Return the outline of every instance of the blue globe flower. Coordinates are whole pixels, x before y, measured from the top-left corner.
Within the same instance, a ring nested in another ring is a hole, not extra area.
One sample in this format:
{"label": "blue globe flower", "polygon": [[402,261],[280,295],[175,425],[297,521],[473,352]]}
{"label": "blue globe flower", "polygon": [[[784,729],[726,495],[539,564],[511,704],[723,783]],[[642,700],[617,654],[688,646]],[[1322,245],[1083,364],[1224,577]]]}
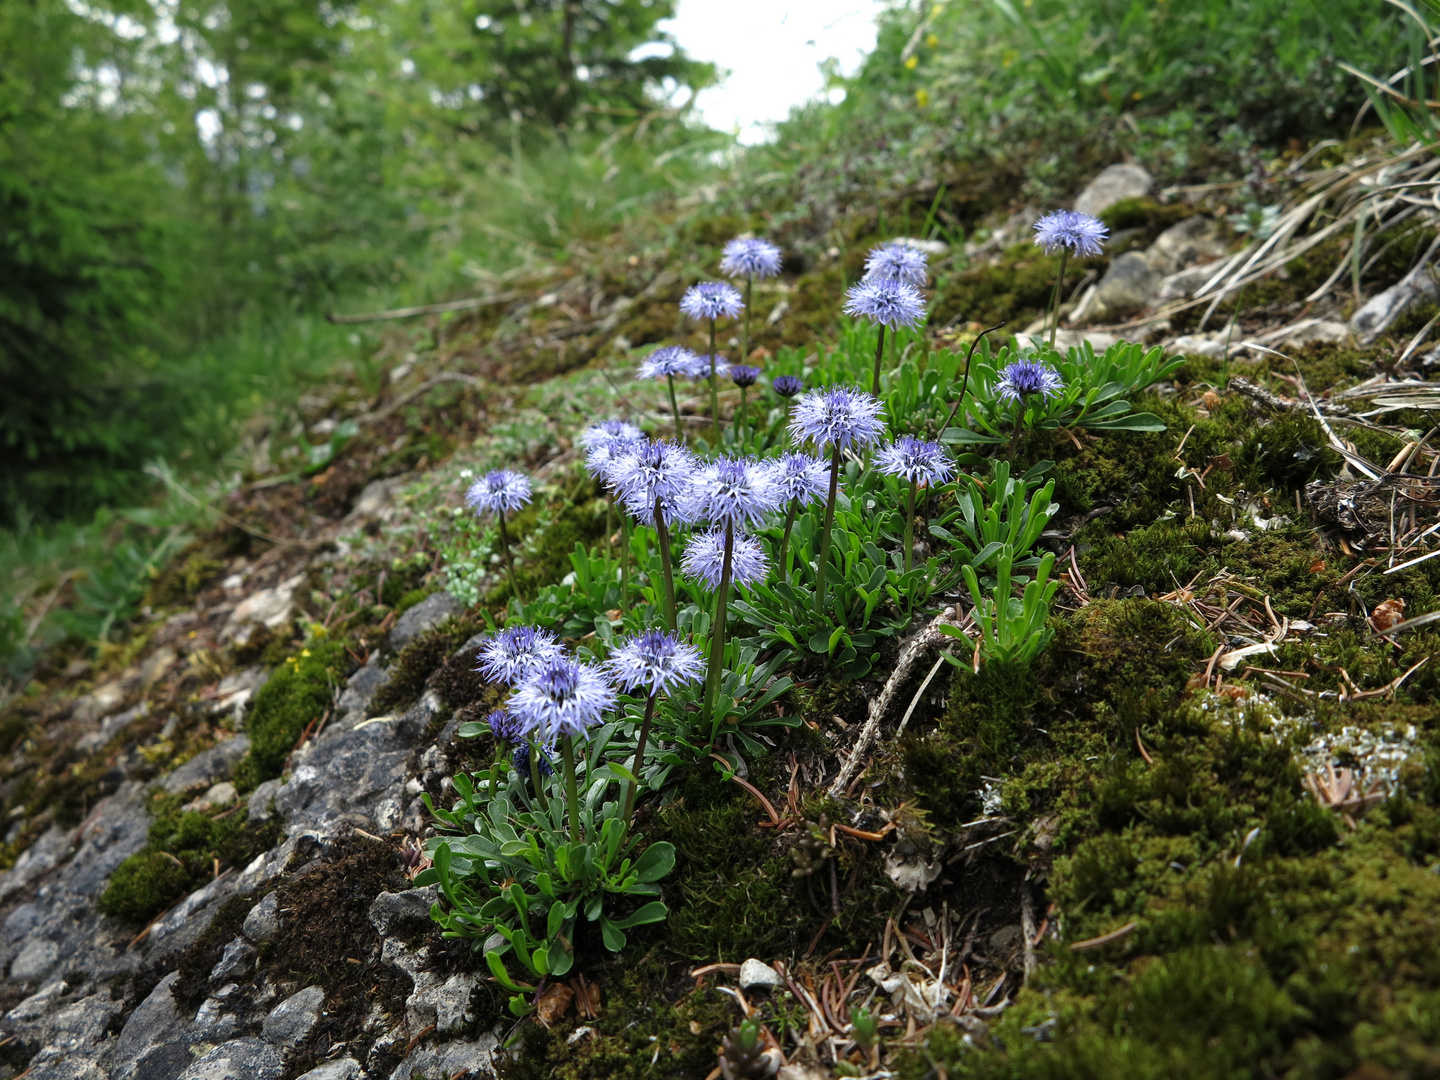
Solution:
{"label": "blue globe flower", "polygon": [[1018,402],[1028,396],[1037,395],[1047,399],[1058,395],[1064,386],[1063,378],[1055,371],[1042,363],[1029,360],[1019,360],[1007,365],[1001,372],[996,387],[997,396],[1003,400]]}
{"label": "blue globe flower", "polygon": [[510,697],[507,708],[525,735],[547,747],[563,736],[582,737],[614,707],[616,696],[615,690],[600,668],[562,655],[548,659],[528,675]]}
{"label": "blue globe flower", "polygon": [[901,326],[916,327],[925,319],[925,298],[913,284],[893,279],[866,279],[848,289],[844,312],[850,315],[865,318],[895,330]]}
{"label": "blue globe flower", "polygon": [[928,257],[924,252],[899,242],[891,241],[873,248],[868,254],[865,265],[865,280],[890,279],[923,288],[928,279]]}
{"label": "blue globe flower", "polygon": [[723,317],[734,317],[743,310],[744,304],[740,293],[729,284],[717,282],[702,282],[689,288],[680,301],[680,310],[689,317],[698,320],[713,320]]}
{"label": "blue globe flower", "polygon": [[659,630],[648,630],[619,645],[606,663],[606,669],[622,691],[629,693],[643,689],[648,697],[667,693],[677,687],[698,682],[704,676],[705,664],[699,649],[690,644],[679,641],[674,634]]}
{"label": "blue globe flower", "polygon": [[780,274],[782,258],[780,249],[771,242],[756,238],[735,238],[724,246],[720,267],[721,272],[730,277],[744,277],[767,278]]}
{"label": "blue globe flower", "polygon": [[564,655],[563,649],[552,632],[533,626],[508,626],[494,634],[485,642],[477,656],[478,664],[476,669],[489,681],[510,685],[524,678],[546,661]]}
{"label": "blue globe flower", "polygon": [[531,501],[531,482],[524,474],[511,470],[503,469],[490,472],[475,482],[466,492],[465,500],[478,514],[501,513],[513,513]]}
{"label": "blue globe flower", "polygon": [[938,442],[922,440],[912,435],[904,435],[876,453],[874,459],[875,466],[882,473],[902,478],[913,483],[926,486],[945,483],[954,473],[954,465],[944,447]]}
{"label": "blue globe flower", "polygon": [[879,439],[886,432],[882,403],[873,395],[854,388],[838,386],[810,392],[797,400],[793,410],[790,431],[797,441],[809,439],[822,447],[837,447],[842,450],[852,446],[865,447]]}
{"label": "blue globe flower", "polygon": [[1065,247],[1080,257],[1092,257],[1100,255],[1109,235],[1107,227],[1100,220],[1085,214],[1068,210],[1061,210],[1049,213],[1040,218],[1033,227],[1035,232],[1034,242],[1050,255]]}
{"label": "blue globe flower", "polygon": [[[722,529],[696,534],[688,544],[681,562],[681,571],[686,576],[702,582],[712,590],[719,588],[723,570],[725,535]],[[735,532],[732,538],[731,579],[733,585],[744,586],[763,581],[768,571],[768,560],[761,544],[747,533]]]}

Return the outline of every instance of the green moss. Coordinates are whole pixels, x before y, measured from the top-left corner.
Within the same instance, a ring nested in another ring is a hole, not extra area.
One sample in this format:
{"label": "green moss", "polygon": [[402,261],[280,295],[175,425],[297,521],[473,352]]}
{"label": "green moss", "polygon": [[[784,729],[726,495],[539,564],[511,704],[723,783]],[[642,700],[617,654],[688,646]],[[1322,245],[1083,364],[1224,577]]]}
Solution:
{"label": "green moss", "polygon": [[217,859],[222,867],[239,867],[273,844],[279,829],[274,824],[256,829],[243,814],[233,809],[220,817],[204,812],[182,810],[183,797],[157,792],[151,797],[150,810],[153,816],[147,848],[123,861],[113,874],[98,906],[102,912],[133,923],[145,923],[212,876]]}
{"label": "green moss", "polygon": [[1236,464],[1255,478],[1257,487],[1277,485],[1287,488],[1298,488],[1315,479],[1329,479],[1335,475],[1343,463],[1341,455],[1330,446],[1328,437],[1318,421],[1312,416],[1297,412],[1290,412],[1257,426],[1243,443]]}
{"label": "green moss", "polygon": [[1108,208],[1100,216],[1112,233],[1130,229],[1141,229],[1152,237],[1167,228],[1192,216],[1196,210],[1192,205],[1182,202],[1163,205],[1149,197],[1136,197],[1122,200]]}
{"label": "green moss", "polygon": [[[390,667],[391,681],[379,690],[371,704],[371,711],[376,715],[392,712],[407,708],[419,698],[431,676],[444,667],[459,647],[484,626],[478,620],[462,617],[450,619],[426,632],[406,646],[397,654]],[[455,698],[447,697],[447,703],[454,707],[468,703],[459,687],[474,688],[473,681],[456,679],[447,682],[447,689]]]}
{"label": "green moss", "polygon": [[1168,592],[1189,579],[1195,566],[1199,563],[1210,537],[1210,525],[1199,517],[1191,519],[1162,520],[1120,535],[1099,535],[1081,562],[1086,581],[1099,592],[1110,585],[1125,590],[1139,587],[1152,594]]}
{"label": "green moss", "polygon": [[319,720],[332,703],[334,689],[343,679],[351,663],[340,641],[323,641],[303,650],[280,665],[256,694],[247,729],[251,741],[250,750],[236,768],[235,781],[241,791],[249,791],[265,780],[278,776],[307,725]]}

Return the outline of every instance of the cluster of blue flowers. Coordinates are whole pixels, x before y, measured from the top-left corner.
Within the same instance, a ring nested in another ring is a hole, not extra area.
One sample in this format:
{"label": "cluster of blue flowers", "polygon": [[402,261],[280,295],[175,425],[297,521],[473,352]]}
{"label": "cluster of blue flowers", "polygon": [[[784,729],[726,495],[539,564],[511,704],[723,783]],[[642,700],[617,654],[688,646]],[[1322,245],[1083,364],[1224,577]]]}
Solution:
{"label": "cluster of blue flowers", "polygon": [[[925,251],[904,242],[885,243],[868,253],[864,278],[847,291],[844,311],[879,328],[873,388],[838,385],[808,389],[798,375],[777,374],[769,384],[789,410],[786,445],[777,457],[722,453],[720,443],[698,451],[686,441],[675,394],[676,378],[709,381],[716,433],[721,430],[715,382],[726,376],[742,391],[742,415],[745,390],[762,381],[762,369],[747,363],[748,322],[740,362],[732,362],[715,346],[716,322],[748,315],[754,283],[781,273],[782,253],[769,241],[744,236],[726,244],[719,270],[746,285],[744,294],[727,282],[705,281],[688,288],[679,304],[682,314],[708,325],[710,349],[704,355],[678,344],[657,347],[639,366],[641,379],[666,379],[675,423],[673,438],[652,438],[628,422],[614,418],[590,425],[578,437],[588,468],[621,513],[628,559],[630,521],[653,532],[660,551],[668,629],[648,628],[616,646],[602,665],[575,658],[547,629],[513,624],[492,635],[480,652],[478,670],[490,681],[512,687],[507,706],[488,719],[496,739],[514,747],[516,771],[528,777],[532,767],[547,772],[549,750],[583,737],[616,708],[619,694],[638,694],[648,701],[634,772],[638,777],[656,699],[705,678],[705,709],[711,708],[724,650],[726,604],[731,590],[760,584],[773,574],[790,579],[789,539],[797,512],[822,503],[825,509],[814,566],[816,611],[822,610],[842,458],[870,454],[874,469],[908,487],[904,561],[907,573],[917,491],[941,487],[956,477],[956,463],[942,444],[906,433],[892,439],[878,389],[886,333],[919,327],[925,320],[929,270]],[[1001,370],[992,390],[998,400],[1015,404],[1017,429],[1027,407],[1063,393],[1060,373],[1037,359],[1021,358]],[[683,545],[678,571],[716,595],[709,643],[691,644],[677,634],[670,548],[672,536]],[[1093,218],[1066,211],[1046,215],[1035,225],[1035,243],[1047,252],[1088,257],[1100,253],[1107,230]],[[530,481],[512,470],[496,470],[473,484],[465,499],[479,513],[496,515],[504,542],[504,521],[531,500]],[[757,531],[784,518],[777,559]]]}

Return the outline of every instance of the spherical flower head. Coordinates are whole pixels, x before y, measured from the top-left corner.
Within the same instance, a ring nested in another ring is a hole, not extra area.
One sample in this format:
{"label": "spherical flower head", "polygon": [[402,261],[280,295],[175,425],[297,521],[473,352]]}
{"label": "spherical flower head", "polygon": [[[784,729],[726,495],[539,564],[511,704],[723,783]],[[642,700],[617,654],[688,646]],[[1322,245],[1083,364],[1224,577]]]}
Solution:
{"label": "spherical flower head", "polygon": [[695,354],[693,363],[688,373],[693,380],[699,380],[724,377],[728,372],[730,365],[723,355],[717,354]]}
{"label": "spherical flower head", "polygon": [[894,280],[922,288],[928,281],[928,256],[924,252],[903,243],[891,241],[874,248],[868,254],[865,264],[865,280]]}
{"label": "spherical flower head", "polygon": [[893,279],[867,279],[849,288],[844,309],[846,314],[865,318],[895,330],[902,326],[917,327],[925,318],[925,302],[921,293],[913,284]]}
{"label": "spherical flower head", "polygon": [[1086,214],[1068,210],[1049,212],[1034,224],[1034,243],[1042,248],[1046,254],[1053,254],[1064,247],[1081,258],[1099,256],[1109,236],[1108,228],[1099,220]]}
{"label": "spherical flower head", "polygon": [[519,741],[519,728],[515,721],[502,709],[493,709],[486,717],[485,721],[494,737],[503,742],[513,743]]}
{"label": "spherical flower head", "polygon": [[551,745],[561,736],[584,736],[616,703],[615,689],[598,666],[581,663],[567,656],[557,656],[547,660],[524,679],[509,698],[508,708],[524,733],[543,745]]}
{"label": "spherical flower head", "polygon": [[490,637],[479,651],[477,669],[488,681],[510,685],[522,680],[547,660],[565,655],[562,647],[551,632],[533,626],[518,625],[506,627]]}
{"label": "spherical flower head", "polygon": [[465,502],[481,515],[492,513],[513,513],[531,501],[531,483],[527,476],[515,471],[502,469],[490,472],[471,485],[465,496]]}
{"label": "spherical flower head", "polygon": [[[512,767],[523,778],[531,778],[529,746],[516,746],[511,758]],[[540,751],[537,755],[539,770],[542,777],[548,777],[554,774],[554,766],[544,753]]]}
{"label": "spherical flower head", "polygon": [[[690,541],[681,560],[681,571],[686,576],[703,583],[712,590],[719,588],[723,570],[725,539],[725,531],[718,529],[695,535]],[[732,538],[731,579],[733,585],[747,586],[763,581],[768,571],[768,560],[760,542],[745,532],[734,532]]]}
{"label": "spherical flower head", "polygon": [[794,500],[803,505],[822,498],[828,493],[828,465],[819,458],[808,454],[792,452],[768,463],[771,481],[779,503],[786,507]]}
{"label": "spherical flower head", "polygon": [[748,388],[756,383],[761,373],[761,368],[740,364],[731,364],[728,369],[728,375],[737,387]]}
{"label": "spherical flower head", "polygon": [[689,496],[690,517],[694,521],[708,521],[717,526],[727,524],[738,526],[757,523],[768,513],[779,507],[768,470],[752,459],[723,456],[697,472]]}
{"label": "spherical flower head", "polygon": [[607,435],[594,440],[586,451],[586,469],[608,489],[615,490],[614,475],[623,469],[624,463],[634,458],[650,441],[643,435],[631,438],[622,435],[614,436]]}
{"label": "spherical flower head", "polygon": [[790,398],[801,392],[804,388],[803,380],[799,376],[787,375],[780,375],[771,380],[771,388],[782,397]]}
{"label": "spherical flower head", "polygon": [[720,267],[721,272],[732,278],[743,277],[766,278],[777,276],[780,272],[782,260],[781,251],[774,243],[758,238],[735,238],[724,246]]}
{"label": "spherical flower head", "polygon": [[1020,402],[1026,396],[1037,395],[1047,399],[1058,395],[1064,386],[1063,378],[1055,371],[1042,363],[1029,360],[1019,360],[1007,365],[1001,372],[996,388],[997,395],[1003,400]]}
{"label": "spherical flower head", "polygon": [[947,452],[940,443],[920,439],[910,435],[904,435],[876,453],[874,460],[876,468],[884,474],[899,477],[912,483],[925,486],[942,484],[954,475],[954,466]]}
{"label": "spherical flower head", "polygon": [[639,371],[639,377],[648,379],[678,376],[691,376],[698,358],[694,352],[682,346],[665,346],[653,351],[642,361]]}
{"label": "spherical flower head", "polygon": [[886,432],[882,403],[872,395],[856,388],[837,386],[810,392],[797,400],[792,413],[790,431],[797,441],[808,439],[823,447],[837,447],[842,450],[852,446],[865,447],[878,440]]}
{"label": "spherical flower head", "polygon": [[644,438],[644,433],[637,427],[619,419],[610,419],[593,424],[584,429],[578,439],[582,447],[588,450],[598,445],[618,439],[632,441]]}
{"label": "spherical flower head", "polygon": [[704,675],[705,664],[698,647],[680,641],[671,633],[659,630],[647,630],[617,647],[606,664],[609,674],[622,691],[631,693],[642,689],[647,696],[657,696],[683,685],[699,682]]}
{"label": "spherical flower head", "polygon": [[644,443],[635,453],[615,461],[608,474],[618,497],[628,511],[646,522],[653,523],[655,503],[660,500],[667,525],[683,518],[682,512],[699,466],[693,455],[683,444],[668,440],[658,440]]}
{"label": "spherical flower head", "polygon": [[680,310],[689,317],[698,320],[711,320],[737,316],[745,307],[740,293],[729,284],[718,282],[702,282],[689,288],[680,301]]}

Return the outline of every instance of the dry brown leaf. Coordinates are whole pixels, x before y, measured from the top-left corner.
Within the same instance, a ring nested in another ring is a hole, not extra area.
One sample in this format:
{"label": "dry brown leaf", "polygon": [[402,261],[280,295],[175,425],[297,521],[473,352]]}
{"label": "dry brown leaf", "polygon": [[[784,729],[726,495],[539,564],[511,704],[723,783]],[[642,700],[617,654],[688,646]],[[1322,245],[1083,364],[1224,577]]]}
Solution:
{"label": "dry brown leaf", "polygon": [[1379,633],[1384,633],[1404,620],[1405,600],[1396,598],[1383,601],[1375,607],[1371,614],[1369,621],[1372,627]]}
{"label": "dry brown leaf", "polygon": [[574,992],[569,985],[557,982],[550,985],[541,995],[537,1003],[536,1010],[537,1019],[548,1028],[565,1015],[569,1008],[574,997]]}

